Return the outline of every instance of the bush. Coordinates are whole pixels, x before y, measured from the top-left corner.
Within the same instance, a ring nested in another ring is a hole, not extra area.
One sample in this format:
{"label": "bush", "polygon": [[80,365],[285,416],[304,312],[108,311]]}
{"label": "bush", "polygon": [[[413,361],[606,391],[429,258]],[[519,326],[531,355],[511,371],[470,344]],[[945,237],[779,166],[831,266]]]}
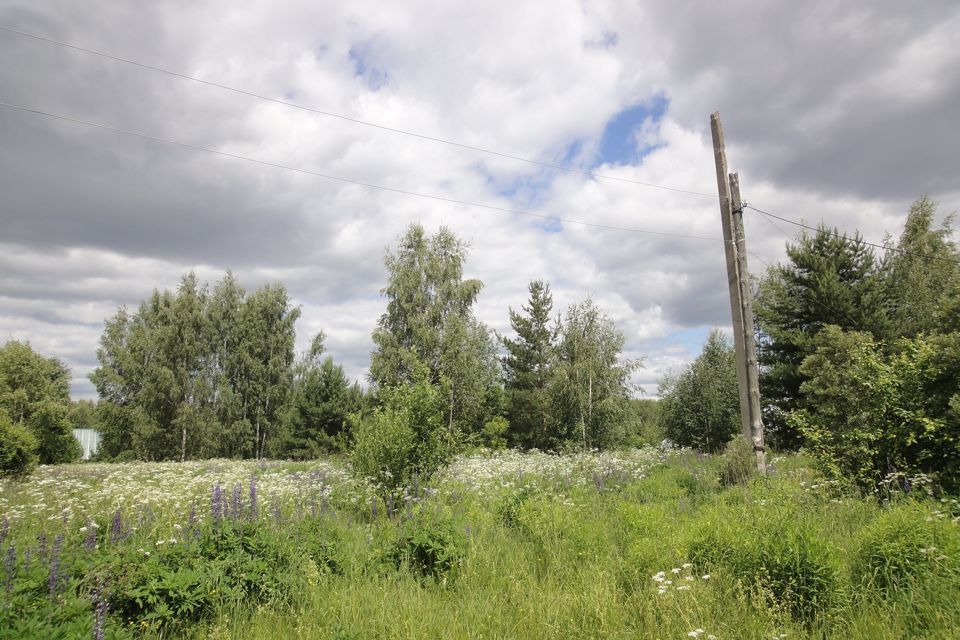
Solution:
{"label": "bush", "polygon": [[363,478],[369,480],[388,493],[410,484],[414,476],[425,480],[449,460],[457,441],[453,434],[445,432],[441,390],[426,379],[427,371],[421,370],[414,384],[381,390],[382,405],[366,418],[352,416],[355,444],[351,457],[354,472]]}
{"label": "bush", "polygon": [[388,554],[389,559],[398,567],[407,566],[422,576],[429,577],[445,582],[452,577],[455,571],[461,564],[465,555],[465,537],[451,517],[445,514],[431,513],[421,511],[413,518],[403,523],[399,531],[399,536]]}
{"label": "bush", "polygon": [[209,618],[219,606],[226,604],[282,602],[291,598],[295,577],[296,557],[286,537],[254,523],[225,520],[217,525],[204,528],[198,539],[167,545],[148,556],[141,550],[126,549],[124,553],[108,557],[105,563],[88,571],[90,575],[102,575],[111,586],[110,609],[125,621],[157,629],[176,627]]}
{"label": "bush", "polygon": [[891,471],[908,475],[927,474],[950,492],[960,488],[960,450],[956,425],[960,416],[960,334],[899,340],[892,355],[868,334],[844,331],[831,325],[815,337],[816,351],[804,360],[799,372],[808,378],[801,386],[806,408],[788,415],[788,423],[804,435],[810,450],[832,476],[853,479],[863,490],[874,490]]}
{"label": "bush", "polygon": [[491,449],[498,450],[506,448],[507,445],[506,434],[509,429],[509,423],[507,419],[501,416],[496,416],[485,423],[481,434],[484,445]]}
{"label": "bush", "polygon": [[22,427],[11,423],[4,412],[0,411],[0,477],[7,476],[21,478],[30,474],[36,466],[38,460],[36,440],[31,433]]}
{"label": "bush", "polygon": [[694,534],[688,550],[691,562],[705,573],[715,568],[730,575],[748,589],[757,589],[771,604],[784,608],[795,620],[810,623],[830,617],[843,600],[843,587],[839,563],[816,531],[791,522],[749,522],[728,512],[721,520],[710,523]]}

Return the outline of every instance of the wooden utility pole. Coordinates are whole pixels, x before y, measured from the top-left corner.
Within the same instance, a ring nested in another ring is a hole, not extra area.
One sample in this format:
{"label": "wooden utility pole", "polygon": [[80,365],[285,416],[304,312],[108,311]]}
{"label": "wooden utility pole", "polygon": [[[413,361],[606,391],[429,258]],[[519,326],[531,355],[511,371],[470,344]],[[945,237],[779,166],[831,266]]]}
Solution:
{"label": "wooden utility pole", "polygon": [[763,429],[760,406],[757,362],[750,288],[746,257],[746,248],[743,226],[738,174],[728,174],[722,127],[718,112],[710,116],[726,262],[733,328],[742,431],[744,437],[752,446],[756,454],[758,469],[765,473],[765,459]]}

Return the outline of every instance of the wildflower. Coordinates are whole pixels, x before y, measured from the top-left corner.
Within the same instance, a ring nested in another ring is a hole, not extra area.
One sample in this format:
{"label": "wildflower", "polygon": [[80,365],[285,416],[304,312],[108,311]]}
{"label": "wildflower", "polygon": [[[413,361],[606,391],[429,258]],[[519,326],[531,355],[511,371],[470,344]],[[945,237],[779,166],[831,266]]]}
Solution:
{"label": "wildflower", "polygon": [[683,569],[690,569],[692,566],[692,564],[690,563],[684,563],[682,566]]}
{"label": "wildflower", "polygon": [[709,574],[705,574],[700,578],[703,580],[709,580],[711,577],[711,575]]}
{"label": "wildflower", "polygon": [[4,562],[5,568],[7,575],[6,591],[9,593],[12,589],[13,580],[15,575],[16,567],[16,550],[12,542],[8,547]]}
{"label": "wildflower", "polygon": [[664,571],[660,571],[652,577],[652,580],[656,582],[663,582],[665,579],[665,573]]}
{"label": "wildflower", "polygon": [[672,573],[677,574],[681,573],[682,569],[680,568],[674,568],[670,571],[672,571]]}
{"label": "wildflower", "polygon": [[122,514],[120,509],[118,508],[113,515],[109,532],[109,539],[111,543],[116,543],[120,541],[122,534]]}
{"label": "wildflower", "polygon": [[51,597],[55,595],[58,589],[60,578],[60,556],[63,540],[63,534],[57,534],[52,548],[49,568],[48,585],[48,591]]}

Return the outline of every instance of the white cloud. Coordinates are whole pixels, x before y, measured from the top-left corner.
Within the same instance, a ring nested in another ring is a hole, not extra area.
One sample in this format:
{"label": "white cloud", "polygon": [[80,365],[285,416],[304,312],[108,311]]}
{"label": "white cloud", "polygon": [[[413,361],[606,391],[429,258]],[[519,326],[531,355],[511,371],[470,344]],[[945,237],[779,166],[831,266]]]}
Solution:
{"label": "white cloud", "polygon": [[[719,108],[725,120],[732,168],[740,171],[746,199],[762,208],[815,223],[821,219],[877,240],[897,231],[910,201],[926,191],[950,210],[960,205],[954,113],[960,89],[957,6],[944,0],[917,8],[886,0],[866,5],[819,2],[782,6],[744,0],[716,6],[662,1],[510,3],[245,2],[152,3],[148,6],[103,5],[96,13],[79,5],[16,0],[0,11],[1,23],[331,112],[554,163],[579,142],[577,161],[589,166],[608,120],[629,106],[663,95],[670,103],[664,118],[637,131],[642,146],[660,145],[634,164],[599,164],[597,173],[709,193],[716,190],[707,116]],[[0,329],[70,363],[79,377],[93,367],[99,323],[121,304],[134,305],[156,287],[172,287],[188,269],[213,282],[229,267],[248,288],[280,279],[303,309],[298,343],[323,328],[329,350],[354,378],[365,374],[385,276],[381,252],[414,220],[434,231],[443,223],[472,244],[466,274],[484,280],[477,316],[497,331],[508,331],[507,308],[524,304],[528,280],[541,277],[552,283],[557,311],[591,294],[625,331],[628,354],[647,362],[634,381],[653,391],[657,377],[697,355],[688,335],[729,322],[721,243],[560,224],[369,189],[0,109],[0,183],[3,244],[0,254]],[[0,35],[0,78],[8,101],[318,172],[401,189],[596,223],[719,238],[718,209],[714,199],[566,173],[309,113],[4,33]],[[781,258],[784,237],[752,212],[746,220],[751,251],[768,263]],[[80,381],[73,390],[87,395],[92,388]]]}

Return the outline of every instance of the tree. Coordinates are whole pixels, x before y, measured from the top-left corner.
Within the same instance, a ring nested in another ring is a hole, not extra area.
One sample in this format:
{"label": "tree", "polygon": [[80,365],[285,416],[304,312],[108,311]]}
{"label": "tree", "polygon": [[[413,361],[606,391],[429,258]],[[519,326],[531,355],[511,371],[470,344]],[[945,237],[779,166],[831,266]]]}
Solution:
{"label": "tree", "polygon": [[551,400],[556,423],[551,439],[556,446],[578,442],[582,448],[604,448],[620,443],[626,436],[624,427],[629,410],[630,388],[629,376],[639,365],[638,361],[622,359],[621,355],[625,341],[624,335],[609,318],[588,297],[584,302],[570,306],[561,325],[554,374],[551,378]]}
{"label": "tree", "polygon": [[511,326],[517,337],[513,339],[500,336],[500,340],[507,352],[502,361],[504,376],[510,441],[513,445],[528,448],[545,448],[549,447],[550,421],[550,398],[547,390],[556,349],[557,327],[551,327],[552,299],[549,284],[539,280],[529,282],[530,299],[526,306],[521,307],[523,313],[516,312],[511,308],[509,312]]}
{"label": "tree", "polygon": [[800,369],[802,361],[813,352],[815,336],[827,325],[836,325],[848,330],[869,332],[879,339],[890,338],[892,328],[887,313],[883,275],[871,248],[856,234],[850,238],[821,225],[813,236],[805,234],[795,243],[786,246],[788,262],[770,267],[760,285],[754,307],[759,323],[758,357],[761,367],[761,387],[765,409],[764,420],[771,445],[783,448],[797,447],[800,443],[800,435],[786,423],[785,416],[802,405],[800,388],[805,378]]}
{"label": "tree", "polygon": [[70,462],[79,458],[81,453],[78,441],[73,437],[67,416],[69,404],[69,369],[59,360],[42,356],[33,350],[29,343],[9,340],[0,350],[0,409],[16,431],[8,430],[8,435],[18,443],[17,447],[29,447],[30,443],[24,440],[19,429],[25,429],[35,441],[36,447],[34,452],[41,464]]}
{"label": "tree", "polygon": [[866,490],[874,490],[891,472],[908,476],[921,473],[934,477],[947,491],[956,491],[960,482],[960,334],[898,339],[893,351],[887,351],[869,334],[862,332],[846,332],[837,327],[828,327],[815,338],[815,351],[804,360],[801,368],[806,377],[801,389],[808,399],[805,407],[790,414],[788,420],[805,436],[810,450],[832,475],[853,480]]}
{"label": "tree", "polygon": [[947,315],[940,313],[960,291],[960,254],[951,240],[952,232],[950,216],[938,230],[932,227],[937,204],[925,196],[913,203],[895,249],[888,250],[884,263],[886,292],[896,335],[910,337],[923,333],[928,334],[942,329]]}
{"label": "tree", "polygon": [[295,325],[300,309],[292,307],[283,285],[267,285],[247,295],[230,272],[210,291],[191,274],[184,275],[176,292],[155,290],[133,315],[122,308],[106,324],[97,354],[100,365],[91,376],[101,400],[97,411],[101,419],[104,455],[133,455],[147,459],[184,459],[219,455],[261,457],[269,440],[278,434],[293,376]]}
{"label": "tree", "polygon": [[709,452],[719,452],[740,429],[740,410],[734,349],[729,340],[717,329],[710,333],[700,355],[686,368],[678,374],[665,377],[660,384],[660,416],[666,437],[679,445]]}
{"label": "tree", "polygon": [[350,385],[342,367],[335,364],[331,356],[322,357],[324,350],[324,335],[322,331],[314,337],[309,348],[295,365],[289,401],[283,423],[283,434],[272,449],[273,453],[280,457],[296,459],[310,459],[346,446],[346,432],[350,414],[360,412],[364,402],[363,393],[357,384]]}
{"label": "tree", "polygon": [[23,426],[13,424],[4,410],[0,409],[0,478],[7,476],[17,478],[25,477],[30,474],[37,464],[38,458],[37,452],[38,444],[33,435]]}
{"label": "tree", "polygon": [[376,347],[371,356],[370,379],[379,390],[414,382],[414,374],[422,363],[428,373],[428,382],[436,386],[445,385],[447,426],[451,434],[455,431],[479,432],[495,399],[494,387],[497,379],[495,350],[488,330],[474,318],[471,309],[482,286],[479,280],[462,278],[467,246],[444,226],[432,237],[427,237],[422,226],[414,224],[407,229],[395,251],[387,250],[384,261],[388,272],[388,284],[381,292],[387,299],[387,310],[380,318],[373,335]]}

